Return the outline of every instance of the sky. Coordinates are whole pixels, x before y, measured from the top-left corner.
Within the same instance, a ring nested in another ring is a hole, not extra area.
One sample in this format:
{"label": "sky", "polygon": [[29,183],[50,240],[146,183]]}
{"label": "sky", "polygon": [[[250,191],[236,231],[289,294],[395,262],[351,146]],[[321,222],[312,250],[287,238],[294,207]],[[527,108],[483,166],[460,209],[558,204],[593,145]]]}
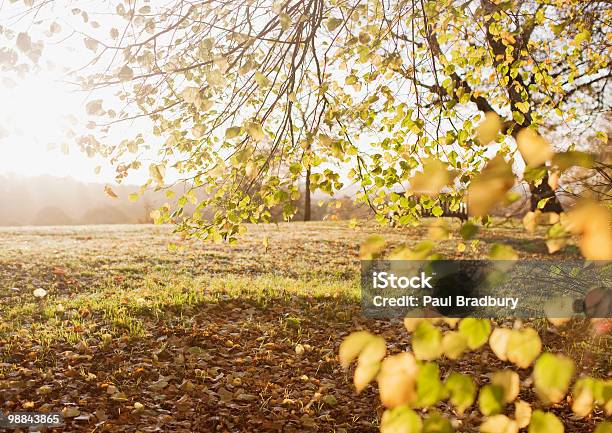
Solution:
{"label": "sky", "polygon": [[[51,38],[47,37],[40,70],[23,76],[0,77],[0,175],[36,176],[45,174],[62,177],[67,176],[85,182],[114,183],[114,170],[108,162],[100,158],[91,158],[79,150],[66,134],[69,129],[84,131],[87,117],[84,112],[84,106],[91,98],[88,93],[78,90],[75,85],[67,83],[66,70],[80,68],[91,56],[84,46],[82,37],[63,37],[70,29],[92,31],[88,26],[80,28],[79,16],[75,17],[65,9],[49,8],[44,22],[59,22],[63,32]],[[44,36],[34,34],[35,28],[42,29],[46,26],[28,26],[28,20],[15,21],[10,10],[0,9],[0,23],[16,32],[29,31],[33,39]],[[143,164],[143,170],[130,175],[126,183],[143,184],[149,176],[146,170],[147,164]],[[91,13],[89,20],[100,20],[103,28],[112,25],[112,16],[102,10],[97,13]],[[134,130],[142,125],[126,124],[123,137],[120,128],[113,130],[117,141],[133,136]],[[112,98],[111,89],[108,96]]]}
{"label": "sky", "polygon": [[[84,47],[81,37],[63,37],[73,29],[78,29],[78,22],[63,8],[48,8],[42,22],[58,22],[62,27],[62,32],[54,38],[35,32],[47,28],[43,25],[30,26],[27,19],[21,21],[14,19],[18,4],[0,2],[0,25],[15,32],[28,31],[33,40],[42,39],[46,41],[38,70],[27,74],[6,74],[0,78],[0,175],[37,176],[41,175],[66,176],[85,182],[114,183],[114,170],[108,162],[101,158],[91,158],[77,148],[73,140],[65,135],[69,129],[80,131],[86,130],[83,119],[87,119],[84,109],[90,95],[68,82],[67,70],[83,66],[83,62],[92,56]],[[146,182],[146,173],[136,173],[128,178],[129,183],[140,184]],[[98,174],[95,167],[100,167]]]}
{"label": "sky", "polygon": [[3,82],[0,88],[0,132],[0,174],[15,174],[25,176],[35,176],[45,174],[57,176],[71,176],[82,181],[107,181],[113,178],[110,167],[96,175],[95,170],[97,165],[107,165],[100,159],[89,158],[69,143],[65,133],[71,125],[70,115],[79,113],[84,95],[74,91],[66,84],[61,82],[61,73],[46,71],[9,83]]}

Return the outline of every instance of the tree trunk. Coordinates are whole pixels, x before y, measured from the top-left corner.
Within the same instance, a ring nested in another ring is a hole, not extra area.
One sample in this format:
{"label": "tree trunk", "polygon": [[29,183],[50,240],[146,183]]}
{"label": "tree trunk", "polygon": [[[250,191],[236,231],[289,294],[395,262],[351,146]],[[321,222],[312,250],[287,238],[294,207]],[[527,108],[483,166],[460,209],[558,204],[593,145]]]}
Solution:
{"label": "tree trunk", "polygon": [[311,198],[310,183],[311,169],[309,165],[306,172],[305,182],[304,205],[304,221],[311,221]]}
{"label": "tree trunk", "polygon": [[554,212],[558,213],[563,212],[563,208],[554,191],[548,182],[549,176],[548,171],[538,186],[531,183],[529,184],[531,193],[530,202],[530,210],[534,211],[538,209],[538,202],[543,199],[550,198],[540,210],[543,212]]}
{"label": "tree trunk", "polygon": [[[540,183],[537,187],[534,183],[529,183],[531,195],[530,202],[530,211],[536,211],[538,203],[541,199],[550,198],[542,208],[541,211],[546,212],[562,212],[563,209],[554,191],[548,182],[549,176],[548,170]],[[523,96],[521,90],[527,91],[528,87],[520,74],[513,76],[508,73],[506,75],[507,80],[506,87],[510,101],[510,104],[512,112],[521,111],[517,108],[517,104],[523,102]],[[515,58],[520,58],[522,49],[527,46],[535,27],[533,21],[528,21],[519,29],[513,49],[513,54]],[[494,63],[496,67],[500,65],[498,58],[505,58],[507,49],[503,42],[498,39],[491,33],[490,26],[494,22],[491,17],[486,23],[487,41],[494,55]],[[490,0],[481,0],[481,5],[486,12],[492,15],[503,8],[497,3]],[[530,108],[524,115],[524,119],[521,123],[516,125],[513,132],[515,138],[520,128],[528,128],[532,123],[531,103]],[[493,111],[489,103],[482,104],[482,100],[480,108],[484,111]],[[476,102],[478,106],[478,100]]]}

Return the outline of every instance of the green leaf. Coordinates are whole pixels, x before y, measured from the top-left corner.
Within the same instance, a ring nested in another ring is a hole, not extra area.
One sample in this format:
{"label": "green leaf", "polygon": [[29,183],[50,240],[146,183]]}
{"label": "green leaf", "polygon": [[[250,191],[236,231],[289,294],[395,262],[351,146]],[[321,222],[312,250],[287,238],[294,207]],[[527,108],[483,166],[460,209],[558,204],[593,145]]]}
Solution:
{"label": "green leaf", "polygon": [[546,413],[540,410],[537,410],[533,412],[530,425],[529,426],[528,433],[564,433],[564,427],[562,423],[554,414],[550,413]]}
{"label": "green leaf", "polygon": [[232,139],[240,135],[241,129],[239,126],[233,126],[227,129],[226,128],[225,137],[227,139]]}
{"label": "green leaf", "polygon": [[386,245],[386,242],[383,236],[377,235],[372,235],[367,238],[360,246],[360,260],[371,260],[380,254],[384,249]]}
{"label": "green leaf", "polygon": [[326,26],[329,31],[332,31],[339,27],[343,22],[343,20],[339,18],[331,17],[332,18],[328,18],[326,22]]}
{"label": "green leaf", "polygon": [[489,253],[489,257],[494,260],[514,260],[518,259],[518,255],[512,247],[508,245],[501,244],[495,243],[490,249]]}
{"label": "green leaf", "polygon": [[450,359],[458,359],[463,353],[467,347],[467,338],[463,335],[456,331],[450,331],[445,333],[442,340],[442,349],[444,354]]}
{"label": "green leaf", "polygon": [[520,124],[518,125],[523,125],[525,118],[524,114],[519,111],[513,111],[512,114],[512,116],[516,123]]}
{"label": "green leaf", "polygon": [[423,425],[422,421],[418,414],[407,406],[400,406],[395,408],[386,410],[383,414],[381,421],[380,428],[380,433],[421,433]]}
{"label": "green leaf", "polygon": [[357,83],[358,81],[358,77],[354,75],[348,75],[345,80],[345,84],[349,85],[353,85]]}
{"label": "green leaf", "polygon": [[422,433],[453,433],[453,428],[451,422],[447,419],[437,412],[432,412],[425,420],[423,424],[423,428]]}
{"label": "green leaf", "polygon": [[454,372],[453,371],[445,381],[445,386],[450,394],[450,402],[456,406],[457,410],[461,415],[468,407],[472,405],[475,399],[476,391],[476,386],[470,376]]}
{"label": "green leaf", "polygon": [[583,377],[575,382],[572,392],[572,409],[575,414],[581,418],[587,416],[592,410],[595,397],[594,396],[594,391],[596,384],[595,379],[588,377]]}
{"label": "green leaf", "polygon": [[589,153],[578,151],[569,151],[565,152],[556,153],[553,157],[552,161],[559,169],[564,170],[573,166],[578,166],[586,168],[591,168],[595,161],[595,156]]}
{"label": "green leaf", "polygon": [[480,411],[483,415],[488,416],[499,414],[503,411],[505,405],[504,400],[504,390],[501,386],[493,385],[486,385],[480,389],[478,402]]}
{"label": "green leaf", "polygon": [[480,347],[486,343],[491,329],[489,320],[487,319],[465,318],[459,324],[458,332],[466,338],[468,347],[473,350]]}
{"label": "green leaf", "polygon": [[423,322],[419,323],[414,332],[412,338],[412,346],[415,357],[421,360],[433,360],[439,357],[442,352],[442,338],[441,331],[430,323],[424,320]]}
{"label": "green leaf", "polygon": [[254,78],[259,87],[265,88],[270,86],[270,80],[267,78],[268,77],[259,71],[255,73]]}
{"label": "green leaf", "polygon": [[477,225],[470,221],[468,221],[460,227],[460,234],[464,240],[468,240],[473,238],[478,232],[479,229]]}
{"label": "green leaf", "polygon": [[444,392],[445,390],[439,376],[439,366],[435,363],[431,362],[421,365],[418,372],[416,381],[417,387],[417,400],[416,405],[420,407],[427,407],[432,406],[444,397]]}
{"label": "green leaf", "polygon": [[553,197],[549,197],[541,199],[540,199],[537,204],[537,209],[543,209],[546,205],[546,203]]}
{"label": "green leaf", "polygon": [[[593,387],[593,391],[594,397],[597,403],[603,405],[609,406],[612,401],[612,378],[607,380],[595,380]],[[607,410],[608,413],[612,413],[612,411]]]}
{"label": "green leaf", "polygon": [[500,371],[493,374],[491,381],[492,385],[500,386],[504,391],[504,402],[509,403],[513,401],[517,397],[519,392],[520,380],[519,376],[516,372],[509,370],[503,370],[505,371]]}
{"label": "green leaf", "polygon": [[260,141],[264,139],[265,135],[262,127],[259,123],[255,122],[247,122],[245,126],[245,129],[251,138],[256,141]]}
{"label": "green leaf", "polygon": [[612,422],[604,421],[596,425],[594,432],[595,433],[612,433]]}
{"label": "green leaf", "polygon": [[[519,102],[514,105],[523,113],[527,113],[529,110],[529,103],[525,101],[523,102]],[[521,123],[523,122],[518,122]]]}
{"label": "green leaf", "polygon": [[527,181],[532,183],[534,182],[541,181],[547,173],[547,168],[544,166],[537,167],[530,167],[526,168],[523,174],[523,178]]}
{"label": "green leaf", "polygon": [[433,216],[438,217],[442,216],[443,214],[443,209],[439,206],[435,206],[432,210],[431,212]]}
{"label": "green leaf", "polygon": [[535,364],[533,373],[535,389],[540,398],[547,404],[560,402],[564,397],[567,392],[574,370],[574,362],[565,356],[548,353],[544,353]]}
{"label": "green leaf", "polygon": [[295,162],[291,164],[289,168],[290,172],[294,175],[298,175],[300,174],[302,170],[302,166],[300,163],[296,162]]}

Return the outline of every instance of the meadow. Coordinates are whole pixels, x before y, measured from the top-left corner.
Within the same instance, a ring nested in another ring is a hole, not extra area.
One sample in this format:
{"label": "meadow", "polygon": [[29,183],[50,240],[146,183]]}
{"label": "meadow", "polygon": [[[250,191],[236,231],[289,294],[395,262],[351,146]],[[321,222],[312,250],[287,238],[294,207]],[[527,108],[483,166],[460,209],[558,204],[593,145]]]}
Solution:
{"label": "meadow", "polygon": [[[391,352],[408,349],[411,338],[398,320],[375,320],[362,317],[359,304],[359,245],[372,233],[382,234],[391,246],[403,243],[413,246],[430,236],[427,225],[413,228],[382,228],[371,222],[359,222],[354,228],[346,221],[249,226],[249,232],[235,245],[181,239],[167,226],[130,225],[0,228],[0,406],[5,411],[61,411],[66,417],[65,431],[188,432],[281,431],[376,432],[381,408],[373,384],[357,396],[352,384],[352,371],[341,369],[337,356],[341,339],[356,329],[367,329],[385,336]],[[436,241],[436,250],[449,258],[485,257],[491,246],[502,241],[512,245],[520,258],[549,258],[542,233],[527,236],[517,221],[499,221],[479,235],[478,242],[465,241],[457,234],[458,222],[452,222],[454,233],[449,240]],[[572,355],[581,371],[604,378],[610,370],[609,337],[594,342],[585,332],[585,323],[574,323],[559,329],[549,326],[545,320],[534,320],[546,347]],[[487,349],[457,361],[441,360],[441,370],[470,371],[477,381],[486,381],[488,372],[501,368],[502,363]],[[482,417],[474,406],[460,416],[442,401],[437,409],[451,416],[458,431],[476,432]],[[574,419],[568,408],[552,408],[564,421],[567,432],[589,431],[601,415],[596,414],[585,420]],[[556,255],[563,258],[579,257],[576,248],[571,247]],[[521,390],[523,400],[536,401],[532,391]],[[42,288],[47,294],[39,299],[32,293]],[[528,372],[521,372],[521,381],[529,381]]]}

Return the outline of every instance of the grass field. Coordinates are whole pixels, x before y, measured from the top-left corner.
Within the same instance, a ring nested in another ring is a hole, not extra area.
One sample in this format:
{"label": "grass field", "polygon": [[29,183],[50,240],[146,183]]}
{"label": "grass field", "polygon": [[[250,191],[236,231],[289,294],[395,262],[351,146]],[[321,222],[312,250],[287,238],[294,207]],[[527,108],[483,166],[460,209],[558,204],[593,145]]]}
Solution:
{"label": "grass field", "polygon": [[[0,403],[3,410],[63,411],[69,418],[65,431],[197,431],[376,432],[380,409],[373,387],[356,396],[351,383],[351,373],[340,369],[336,351],[343,336],[361,327],[385,335],[392,351],[407,350],[410,340],[399,321],[377,321],[361,317],[359,306],[359,244],[372,233],[382,233],[391,244],[407,243],[413,245],[427,238],[428,228],[384,229],[367,222],[350,229],[346,222],[311,222],[249,227],[249,233],[236,245],[183,241],[164,226],[109,226],[0,228]],[[459,253],[456,246],[463,241],[457,236],[437,243],[437,250],[450,258],[483,257],[493,243],[509,242],[522,258],[547,256],[543,238],[524,235],[521,227],[508,223],[482,232],[479,243]],[[577,337],[582,328],[558,332],[539,320],[546,345],[575,355],[584,371],[603,377],[610,371],[608,346],[587,345]],[[501,368],[500,362],[487,350],[458,362],[442,361],[442,368],[463,371],[482,370],[482,381],[488,371]],[[442,402],[439,408],[453,419],[460,431],[477,431],[479,416],[476,408],[459,418]],[[568,432],[589,431],[595,420],[572,420],[569,413],[562,413]],[[42,299],[36,299],[32,292],[40,287],[49,293]],[[576,249],[569,247],[560,257],[577,257]],[[178,245],[178,251],[168,251],[169,241]]]}

